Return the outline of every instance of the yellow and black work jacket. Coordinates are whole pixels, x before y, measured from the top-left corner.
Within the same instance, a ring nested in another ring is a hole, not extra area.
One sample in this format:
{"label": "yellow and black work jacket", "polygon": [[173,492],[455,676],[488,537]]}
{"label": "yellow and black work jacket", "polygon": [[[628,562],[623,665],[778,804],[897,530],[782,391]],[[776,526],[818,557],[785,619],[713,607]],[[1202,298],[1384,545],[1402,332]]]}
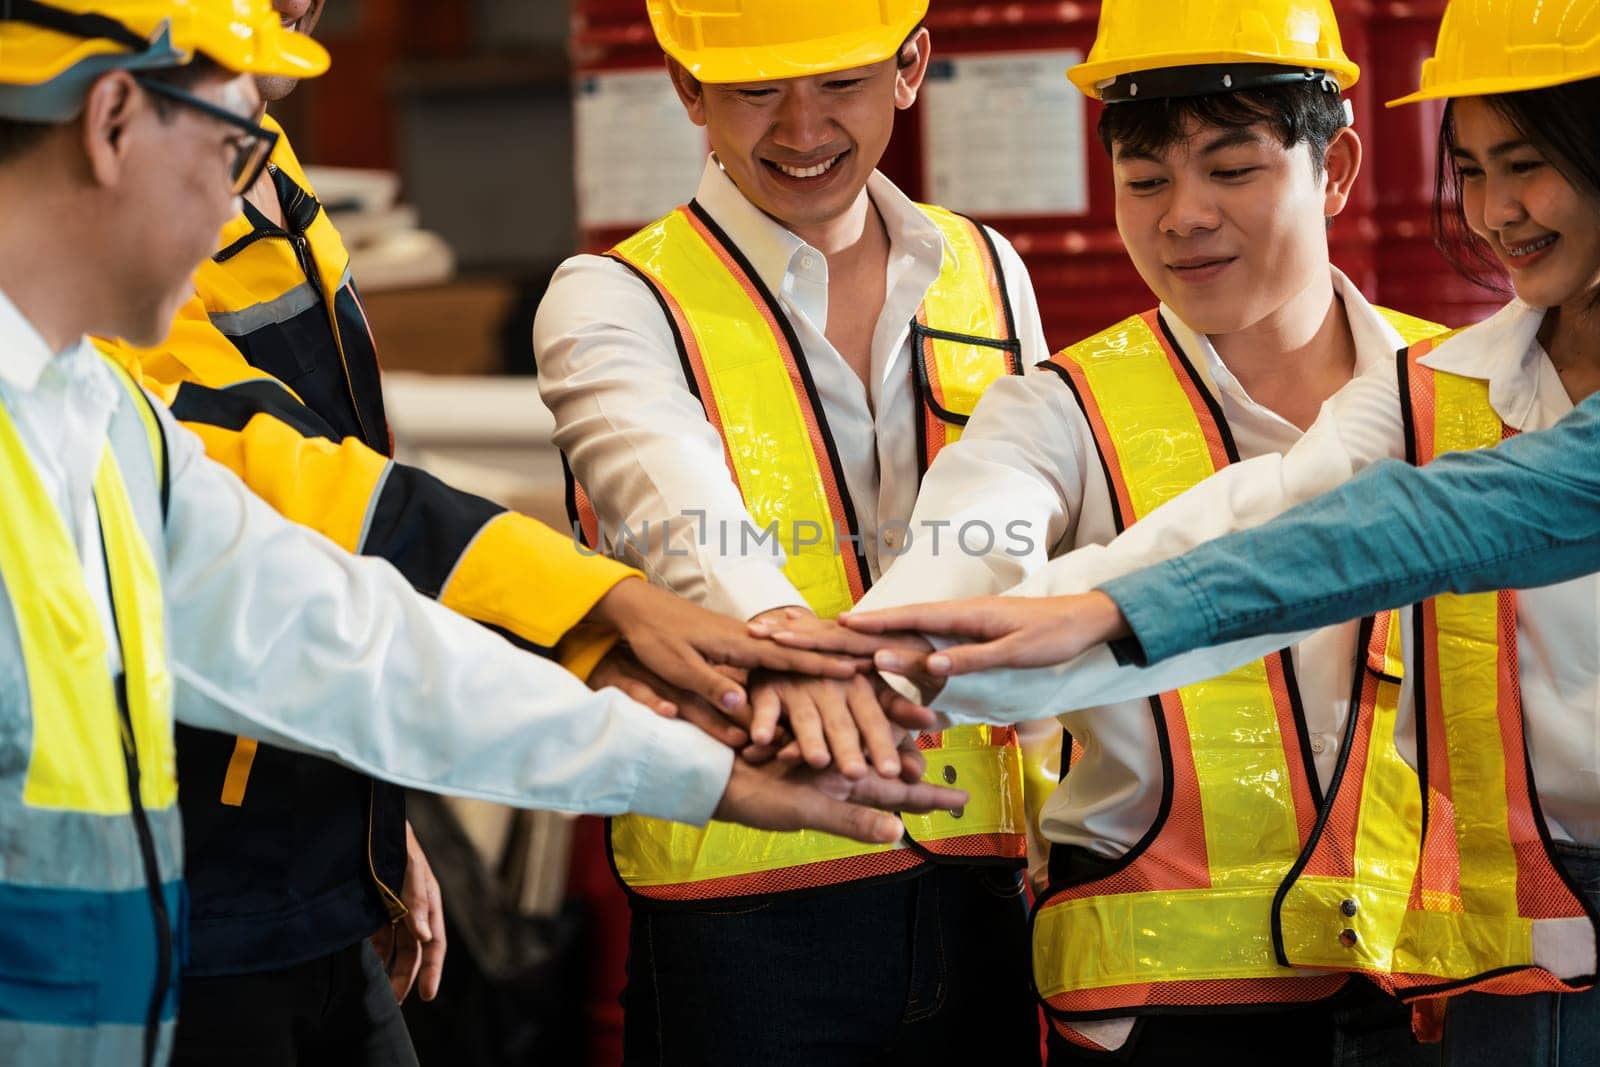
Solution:
{"label": "yellow and black work jacket", "polygon": [[[871,580],[859,548],[861,532],[822,406],[791,322],[742,254],[701,206],[691,202],[616,247],[610,254],[652,289],[675,333],[686,383],[723,439],[729,471],[758,525],[774,529],[789,555],[783,572],[820,617],[832,617],[860,600]],[[966,808],[907,818],[908,847],[874,847],[815,832],[771,833],[714,822],[703,830],[630,815],[611,820],[611,854],[619,878],[634,897],[668,903],[775,894],[906,874],[934,861],[1020,865],[1026,853],[1022,763],[1014,729],[983,726],[921,736],[932,780],[957,784],[972,796]],[[1021,369],[1013,316],[991,240],[981,225],[939,208],[922,208],[944,237],[944,264],[911,325],[923,471],[942,446],[956,438],[987,385]],[[802,526],[822,532],[820,543],[805,545],[795,532]]]}
{"label": "yellow and black work jacket", "polygon": [[[226,226],[219,251],[196,273],[197,290],[163,345],[143,351],[104,346],[203,439],[209,456],[229,467],[281,513],[328,536],[347,550],[388,559],[421,591],[531,650],[551,654],[559,643],[563,662],[582,673],[608,647],[604,638],[572,630],[601,596],[632,570],[579,551],[570,537],[392,460],[374,345],[341,239],[312,190],[286,139],[281,139],[270,170],[287,225],[279,229],[252,207]],[[326,954],[355,942],[404,911],[397,897],[405,866],[403,792],[328,762],[236,738],[179,726],[179,763],[193,911],[191,973],[212,974],[266,970]]]}
{"label": "yellow and black work jacket", "polygon": [[[1083,1021],[1217,1007],[1257,1008],[1326,998],[1348,980],[1342,972],[1308,970],[1280,958],[1275,940],[1275,899],[1305,849],[1322,805],[1291,656],[1284,650],[1216,678],[1160,694],[1151,700],[1166,782],[1159,814],[1145,837],[1108,869],[1083,879],[1066,868],[1067,850],[1053,851],[1050,884],[1034,910],[1035,982],[1053,1025],[1069,1041],[1098,1050],[1107,1047],[1105,1032],[1125,1039],[1125,1029],[1082,1033]],[[1239,458],[1226,420],[1205,382],[1154,309],[1066,349],[1041,366],[1059,375],[1076,398],[1090,425],[1120,531]],[[1408,341],[1440,331],[1442,327],[1379,309]]]}

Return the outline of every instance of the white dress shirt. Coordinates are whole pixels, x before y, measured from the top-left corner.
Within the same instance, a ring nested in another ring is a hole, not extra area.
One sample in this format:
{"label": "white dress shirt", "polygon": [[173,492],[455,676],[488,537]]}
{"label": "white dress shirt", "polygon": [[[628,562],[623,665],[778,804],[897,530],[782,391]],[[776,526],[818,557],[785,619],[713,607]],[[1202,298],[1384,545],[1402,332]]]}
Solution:
{"label": "white dress shirt", "polygon": [[[1107,544],[1117,536],[1109,488],[1088,422],[1067,386],[1053,372],[1037,371],[1023,378],[1001,381],[983,397],[959,444],[945,450],[928,473],[912,526],[915,543],[864,599],[862,610],[917,602],[995,594],[1045,570],[1048,560],[1082,546]],[[1155,820],[1164,788],[1158,741],[1146,687],[1125,683],[1128,672],[1102,670],[1080,683],[1067,672],[1007,672],[951,679],[935,705],[951,723],[1020,721],[1063,710],[1061,722],[1085,748],[1081,758],[1043,810],[1041,828],[1047,839],[1118,857],[1138,842]],[[1352,624],[1317,631],[1292,651],[1318,776],[1325,783],[1334,769],[1354,679],[1356,626]],[[1163,306],[1162,314],[1179,345],[1220,405],[1242,460],[1286,453],[1303,437],[1298,428],[1251,398],[1208,341]],[[1343,300],[1356,345],[1356,376],[1393,374],[1394,355],[1404,342],[1347,278],[1334,268],[1335,292]],[[984,523],[998,531],[995,551],[974,555],[945,537],[937,552],[924,532],[940,519],[958,530],[967,523]],[[1138,532],[1170,503],[1129,528]],[[1221,673],[1226,667],[1193,676],[1193,681]]]}
{"label": "white dress shirt", "polygon": [[[1080,592],[1234,530],[1251,527],[1333,487],[1382,458],[1404,459],[1407,442],[1394,368],[1362,377],[1332,396],[1300,444],[1282,456],[1266,456],[1232,467],[1168,504],[1109,546],[1087,549],[1055,561],[1010,592],[1019,595],[1056,595]],[[1600,845],[1600,577],[1592,576],[1518,593],[1518,644],[1520,684],[1527,740],[1541,806],[1554,837]],[[1515,300],[1495,315],[1444,343],[1422,359],[1424,366],[1488,381],[1490,403],[1504,423],[1524,433],[1548,429],[1572,409],[1572,402],[1537,338],[1546,312]],[[1059,668],[1005,673],[1005,701],[1020,711],[1028,699],[1079,700],[1087,694],[1139,692],[1158,682],[1163,689],[1215,674],[1290,639],[1280,634],[1192,652],[1146,669],[1119,667],[1102,648]],[[955,679],[939,703],[942,710],[955,706],[961,719],[981,702],[992,707],[998,677]],[[1409,674],[1399,723],[1401,751],[1414,761]]]}
{"label": "white dress shirt", "polygon": [[[168,444],[170,495],[165,542],[150,547],[166,557],[165,603],[177,719],[193,726],[250,736],[331,759],[401,785],[521,806],[604,814],[632,811],[695,823],[707,821],[727,784],[732,753],[687,724],[660,718],[611,689],[596,694],[554,663],[523,653],[482,627],[421,596],[386,561],[349,556],[319,534],[286,520],[250,492],[231,472],[206,458],[200,440],[156,406]],[[57,356],[11,302],[0,292],[0,396],[48,493],[68,524],[108,633],[114,633],[91,480],[123,387],[86,340]]]}
{"label": "white dress shirt", "polygon": [[[740,529],[759,530],[727,469],[722,442],[686,383],[668,320],[647,286],[623,266],[607,258],[579,255],[559,268],[537,313],[534,337],[542,396],[557,419],[555,438],[593,502],[613,552],[677,594],[742,619],[804,600],[781,571],[786,559],[774,541],[744,544]],[[695,198],[747,258],[793,325],[825,414],[863,534],[863,552],[873,579],[885,565],[874,531],[883,529],[886,542],[913,511],[919,479],[909,325],[942,266],[943,239],[938,227],[886,178],[875,172],[866,187],[891,239],[886,296],[872,339],[869,389],[826,338],[829,298],[827,257],[748,202],[712,158],[708,162]],[[1048,357],[1033,290],[1022,262],[1005,239],[991,231],[1013,307],[1024,366]],[[617,536],[625,528],[638,536],[649,523],[649,545]]]}

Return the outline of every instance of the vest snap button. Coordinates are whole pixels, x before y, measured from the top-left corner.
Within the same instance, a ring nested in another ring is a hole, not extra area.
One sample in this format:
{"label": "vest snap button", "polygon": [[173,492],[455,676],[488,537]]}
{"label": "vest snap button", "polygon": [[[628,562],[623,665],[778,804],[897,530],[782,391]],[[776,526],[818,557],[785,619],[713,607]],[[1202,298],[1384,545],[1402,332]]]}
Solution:
{"label": "vest snap button", "polygon": [[1342,914],[1346,917],[1353,917],[1358,914],[1359,907],[1357,901],[1353,898],[1343,900],[1340,909]]}
{"label": "vest snap button", "polygon": [[948,784],[954,784],[957,780],[957,772],[953,765],[945,765],[942,772],[943,780]]}
{"label": "vest snap button", "polygon": [[1347,928],[1340,932],[1339,939],[1342,946],[1349,948],[1353,948],[1358,943],[1359,939],[1355,930]]}
{"label": "vest snap button", "polygon": [[950,809],[949,813],[952,818],[959,819],[964,816],[964,807],[957,807],[959,808]]}

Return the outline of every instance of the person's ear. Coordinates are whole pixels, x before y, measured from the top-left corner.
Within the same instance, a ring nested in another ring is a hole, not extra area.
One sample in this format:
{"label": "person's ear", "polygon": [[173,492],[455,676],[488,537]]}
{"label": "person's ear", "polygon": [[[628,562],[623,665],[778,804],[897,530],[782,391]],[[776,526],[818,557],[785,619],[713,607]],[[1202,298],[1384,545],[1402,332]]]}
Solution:
{"label": "person's ear", "polygon": [[1342,212],[1347,204],[1360,171],[1363,155],[1363,149],[1359,137],[1351,127],[1345,127],[1339,131],[1329,143],[1324,156],[1325,193],[1324,216],[1330,220]]}
{"label": "person's ear", "polygon": [[897,70],[895,101],[896,109],[908,110],[915,102],[926,77],[931,56],[931,36],[926,28],[920,28],[907,42],[895,59]]}
{"label": "person's ear", "polygon": [[669,56],[665,60],[668,73],[673,85],[691,120],[695,125],[703,127],[707,125],[704,85],[678,62]]}
{"label": "person's ear", "polygon": [[82,117],[82,144],[89,172],[93,181],[102,186],[114,186],[121,180],[127,161],[131,127],[137,117],[150,102],[127,71],[113,71],[96,80],[86,96]]}

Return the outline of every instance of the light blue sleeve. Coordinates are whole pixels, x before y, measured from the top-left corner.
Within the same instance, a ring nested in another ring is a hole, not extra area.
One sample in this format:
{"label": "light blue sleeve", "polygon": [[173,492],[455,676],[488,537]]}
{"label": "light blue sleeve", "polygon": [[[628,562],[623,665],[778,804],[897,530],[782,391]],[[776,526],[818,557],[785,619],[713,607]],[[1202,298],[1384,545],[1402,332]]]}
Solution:
{"label": "light blue sleeve", "polygon": [[1447,454],[1422,469],[1391,461],[1378,464],[1353,480],[1263,526],[1215,540],[1183,556],[1106,583],[1100,588],[1117,602],[1136,637],[1118,652],[1133,662],[1153,662],[1193,649],[1263,633],[1307,630],[1414,603],[1440,593],[1540,587],[1600,570],[1600,395],[1596,393],[1550,430],[1518,436],[1491,450]]}

